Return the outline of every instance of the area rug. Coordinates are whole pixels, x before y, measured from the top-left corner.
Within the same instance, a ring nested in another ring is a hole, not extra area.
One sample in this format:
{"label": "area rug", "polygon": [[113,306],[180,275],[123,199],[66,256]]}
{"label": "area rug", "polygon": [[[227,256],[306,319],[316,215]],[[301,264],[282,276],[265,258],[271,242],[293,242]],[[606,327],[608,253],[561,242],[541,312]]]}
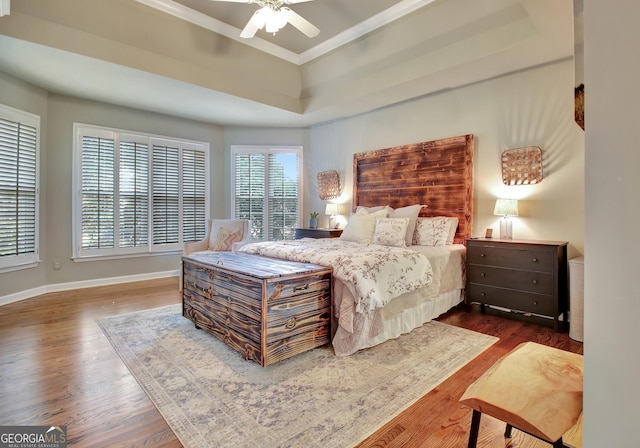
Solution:
{"label": "area rug", "polygon": [[495,342],[497,338],[433,321],[406,335],[347,357],[336,357],[329,344],[265,368],[242,359],[240,355],[206,332],[195,329],[194,324],[182,316],[180,304],[159,308],[100,319],[98,323],[126,365],[185,447],[192,448],[219,447],[323,447],[350,447],[361,441],[447,378]]}

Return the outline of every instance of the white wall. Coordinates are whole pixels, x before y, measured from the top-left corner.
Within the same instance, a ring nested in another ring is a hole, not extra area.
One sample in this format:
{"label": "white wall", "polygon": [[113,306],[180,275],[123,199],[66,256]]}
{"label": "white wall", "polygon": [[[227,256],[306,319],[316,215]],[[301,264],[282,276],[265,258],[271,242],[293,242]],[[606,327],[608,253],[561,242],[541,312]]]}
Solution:
{"label": "white wall", "polygon": [[640,93],[640,63],[637,46],[640,41],[640,28],[636,25],[640,14],[640,2],[624,0],[584,0],[585,64],[586,196],[585,267],[585,384],[584,407],[584,448],[638,446],[640,389],[637,381],[640,370],[639,330],[640,296],[635,280],[637,273],[640,244],[635,234],[640,218],[640,190],[638,136]]}
{"label": "white wall", "polygon": [[[332,169],[338,170],[344,182],[344,193],[338,202],[345,202],[345,215],[351,210],[353,153],[465,134],[475,134],[475,211],[474,236],[482,235],[488,226],[499,232],[498,218],[492,215],[496,197],[520,198],[520,217],[514,219],[514,238],[570,241],[569,257],[583,254],[584,200],[584,133],[573,121],[573,64],[570,59],[553,64],[501,77],[407,102],[349,119],[312,128],[310,132],[310,150],[307,155],[308,187],[311,194],[310,209],[324,210],[323,203],[317,196],[316,172]],[[500,155],[506,149],[530,145],[539,146],[543,149],[544,179],[540,184],[529,186],[503,186],[501,178]]]}

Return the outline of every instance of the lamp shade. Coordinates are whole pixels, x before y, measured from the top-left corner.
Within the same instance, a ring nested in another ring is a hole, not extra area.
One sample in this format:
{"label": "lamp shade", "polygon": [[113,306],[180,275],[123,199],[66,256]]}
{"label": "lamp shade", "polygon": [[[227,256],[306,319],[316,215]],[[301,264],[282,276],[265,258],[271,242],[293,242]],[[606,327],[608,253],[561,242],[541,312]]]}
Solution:
{"label": "lamp shade", "polygon": [[326,206],[325,211],[325,215],[336,215],[340,214],[339,208],[339,204],[331,203],[327,203]]}
{"label": "lamp shade", "polygon": [[494,210],[494,215],[505,216],[518,216],[518,201],[514,199],[497,199]]}

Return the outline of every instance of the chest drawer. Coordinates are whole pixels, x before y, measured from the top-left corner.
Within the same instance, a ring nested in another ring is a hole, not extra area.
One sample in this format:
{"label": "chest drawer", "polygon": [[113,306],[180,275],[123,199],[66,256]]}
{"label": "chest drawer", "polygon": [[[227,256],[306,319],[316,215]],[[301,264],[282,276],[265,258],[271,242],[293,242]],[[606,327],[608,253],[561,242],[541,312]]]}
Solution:
{"label": "chest drawer", "polygon": [[543,272],[511,269],[490,266],[470,265],[467,273],[470,283],[474,283],[508,288],[541,294],[553,294],[554,285],[552,274]]}
{"label": "chest drawer", "polygon": [[551,250],[544,250],[522,249],[501,247],[483,246],[472,246],[468,248],[468,259],[470,264],[479,264],[487,266],[493,266],[536,271],[543,272],[552,272],[555,252]]}
{"label": "chest drawer", "polygon": [[542,295],[520,291],[478,284],[471,284],[469,292],[473,297],[477,297],[480,302],[498,306],[513,310],[517,310],[529,313],[534,313],[542,315],[552,315],[554,308],[553,296],[547,295]]}

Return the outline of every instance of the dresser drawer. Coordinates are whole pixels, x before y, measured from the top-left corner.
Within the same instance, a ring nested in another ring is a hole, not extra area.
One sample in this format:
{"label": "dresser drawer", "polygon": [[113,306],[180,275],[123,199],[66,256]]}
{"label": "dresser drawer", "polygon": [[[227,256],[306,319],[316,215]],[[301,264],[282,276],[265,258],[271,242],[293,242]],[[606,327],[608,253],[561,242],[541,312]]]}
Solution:
{"label": "dresser drawer", "polygon": [[487,266],[494,266],[543,272],[552,272],[554,267],[554,262],[555,252],[550,250],[521,249],[508,247],[501,247],[485,246],[480,245],[468,247],[468,262],[471,264],[481,264]]}
{"label": "dresser drawer", "polygon": [[553,296],[540,295],[521,291],[478,284],[470,284],[468,294],[468,300],[472,302],[476,302],[493,305],[515,310],[549,316],[553,316],[554,312],[554,301]]}
{"label": "dresser drawer", "polygon": [[506,287],[513,289],[542,294],[553,294],[554,284],[552,274],[543,272],[511,269],[489,266],[471,265],[467,274],[469,278],[468,282],[501,287]]}

